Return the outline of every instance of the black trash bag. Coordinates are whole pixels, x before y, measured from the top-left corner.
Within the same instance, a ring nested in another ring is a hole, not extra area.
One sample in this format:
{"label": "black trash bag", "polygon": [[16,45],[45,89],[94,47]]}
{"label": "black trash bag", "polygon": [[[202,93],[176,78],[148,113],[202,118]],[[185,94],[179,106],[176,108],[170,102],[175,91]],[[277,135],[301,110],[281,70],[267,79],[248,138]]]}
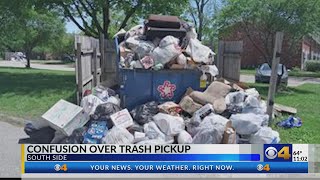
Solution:
{"label": "black trash bag", "polygon": [[[42,127],[44,128],[36,129],[30,128],[29,130],[27,127],[27,131],[25,130],[29,136],[31,138],[27,138],[21,139],[19,141],[19,143],[34,144],[50,144],[50,143],[54,137],[55,133],[55,130],[50,127]],[[28,131],[31,130],[33,131]]]}
{"label": "black trash bag", "polygon": [[91,114],[91,119],[99,121],[106,121],[108,129],[111,129],[113,125],[112,120],[111,122],[110,115],[111,115],[121,110],[121,108],[119,106],[112,103],[106,103],[98,105],[96,109],[94,114],[92,116]]}
{"label": "black trash bag", "polygon": [[152,101],[141,105],[134,108],[130,113],[133,118],[138,124],[143,125],[151,121],[152,121],[152,117],[158,113],[159,112],[158,107],[159,103],[154,101]]}
{"label": "black trash bag", "polygon": [[132,126],[128,127],[127,129],[130,133],[134,135],[135,132],[144,132],[144,127],[135,122]]}
{"label": "black trash bag", "polygon": [[33,121],[27,121],[27,123],[25,125],[24,130],[26,134],[30,136],[33,133],[42,128],[47,127],[49,126],[48,122],[44,120],[35,120]]}
{"label": "black trash bag", "polygon": [[85,126],[74,130],[72,134],[68,137],[67,137],[60,142],[60,144],[82,144],[83,140],[84,140],[84,136],[88,129],[89,128]]}

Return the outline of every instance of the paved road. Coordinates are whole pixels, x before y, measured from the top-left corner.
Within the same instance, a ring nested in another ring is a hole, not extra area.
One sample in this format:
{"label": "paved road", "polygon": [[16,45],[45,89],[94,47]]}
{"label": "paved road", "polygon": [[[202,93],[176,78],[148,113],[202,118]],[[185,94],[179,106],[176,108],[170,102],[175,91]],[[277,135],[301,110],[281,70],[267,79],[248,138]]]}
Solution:
{"label": "paved road", "polygon": [[[301,85],[305,83],[320,84],[320,78],[304,77],[289,77],[288,82],[288,86],[292,86],[293,87]],[[254,75],[240,75],[240,81],[242,82],[253,83],[255,82],[255,78]]]}
{"label": "paved road", "polygon": [[20,177],[21,171],[20,166],[21,160],[20,162],[21,156],[20,146],[17,141],[21,138],[27,137],[27,136],[24,132],[22,127],[14,126],[5,122],[0,122],[0,159],[1,163],[0,168],[0,178],[7,177]]}
{"label": "paved road", "polygon": [[[31,67],[37,69],[44,69],[53,70],[70,71],[75,71],[75,68],[70,67],[67,65],[53,65],[33,63],[31,61]],[[25,67],[24,63],[20,62],[12,61],[7,61],[1,60],[0,63],[0,67]]]}

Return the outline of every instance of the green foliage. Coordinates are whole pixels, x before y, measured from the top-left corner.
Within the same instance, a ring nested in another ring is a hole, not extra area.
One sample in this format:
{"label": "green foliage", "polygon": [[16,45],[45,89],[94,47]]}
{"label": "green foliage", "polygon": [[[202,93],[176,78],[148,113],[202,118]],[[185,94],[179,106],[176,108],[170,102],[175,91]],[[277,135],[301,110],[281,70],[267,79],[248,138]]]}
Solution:
{"label": "green foliage", "polygon": [[[9,2],[8,0],[4,0],[0,2],[0,27],[2,30],[0,33],[0,49],[3,51],[20,51],[24,52],[28,55],[33,51],[46,53],[47,52],[52,52],[57,49],[62,47],[65,43],[63,42],[66,41],[65,26],[63,18],[59,17],[59,13],[45,9],[37,8],[35,5],[34,1],[26,1],[12,0]],[[63,49],[64,48],[68,49],[64,45]]]}
{"label": "green foliage", "polygon": [[316,60],[308,60],[305,62],[306,68],[307,71],[316,72],[320,72],[320,61]]}
{"label": "green foliage", "polygon": [[122,28],[126,28],[133,23],[137,23],[141,18],[145,18],[148,14],[163,14],[180,15],[188,4],[188,0],[163,0],[159,1],[151,0],[123,0],[119,1],[107,0],[35,0],[39,6],[54,9],[67,19],[71,21],[82,31],[89,36],[98,37],[101,32],[108,38],[112,38],[113,34]]}
{"label": "green foliage", "polygon": [[320,27],[320,19],[318,18],[320,15],[320,1],[316,0],[309,0],[305,1],[297,0],[226,0],[226,6],[219,15],[218,21],[221,27],[221,32],[237,29],[241,29],[254,45],[256,43],[257,39],[262,42],[263,50],[257,47],[258,51],[263,54],[266,60],[270,60],[272,55],[275,34],[278,30],[284,32],[286,37],[289,41],[289,47],[292,52],[296,51],[294,46],[298,40],[300,40],[305,35],[316,32],[318,27]]}

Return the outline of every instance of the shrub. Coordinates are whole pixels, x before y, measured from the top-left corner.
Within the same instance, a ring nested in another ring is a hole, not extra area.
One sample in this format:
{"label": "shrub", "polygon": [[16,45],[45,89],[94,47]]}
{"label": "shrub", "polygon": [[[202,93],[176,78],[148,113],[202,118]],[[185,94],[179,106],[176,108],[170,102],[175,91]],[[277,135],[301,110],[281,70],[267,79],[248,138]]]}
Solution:
{"label": "shrub", "polygon": [[320,61],[314,60],[310,60],[306,61],[306,70],[309,71],[315,72],[320,71]]}

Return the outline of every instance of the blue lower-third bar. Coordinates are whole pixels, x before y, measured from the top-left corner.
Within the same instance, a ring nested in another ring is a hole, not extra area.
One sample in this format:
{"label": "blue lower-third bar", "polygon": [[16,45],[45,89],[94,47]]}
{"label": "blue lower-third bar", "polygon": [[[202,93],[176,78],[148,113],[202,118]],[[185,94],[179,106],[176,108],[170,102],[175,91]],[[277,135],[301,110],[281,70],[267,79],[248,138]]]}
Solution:
{"label": "blue lower-third bar", "polygon": [[56,154],[27,154],[26,159],[28,161],[56,161],[58,156],[64,156],[63,160],[59,161],[227,161],[231,162],[244,161],[260,161],[260,154],[66,154],[62,155]]}
{"label": "blue lower-third bar", "polygon": [[262,162],[25,162],[25,173],[308,173],[308,162],[272,162],[268,163]]}

